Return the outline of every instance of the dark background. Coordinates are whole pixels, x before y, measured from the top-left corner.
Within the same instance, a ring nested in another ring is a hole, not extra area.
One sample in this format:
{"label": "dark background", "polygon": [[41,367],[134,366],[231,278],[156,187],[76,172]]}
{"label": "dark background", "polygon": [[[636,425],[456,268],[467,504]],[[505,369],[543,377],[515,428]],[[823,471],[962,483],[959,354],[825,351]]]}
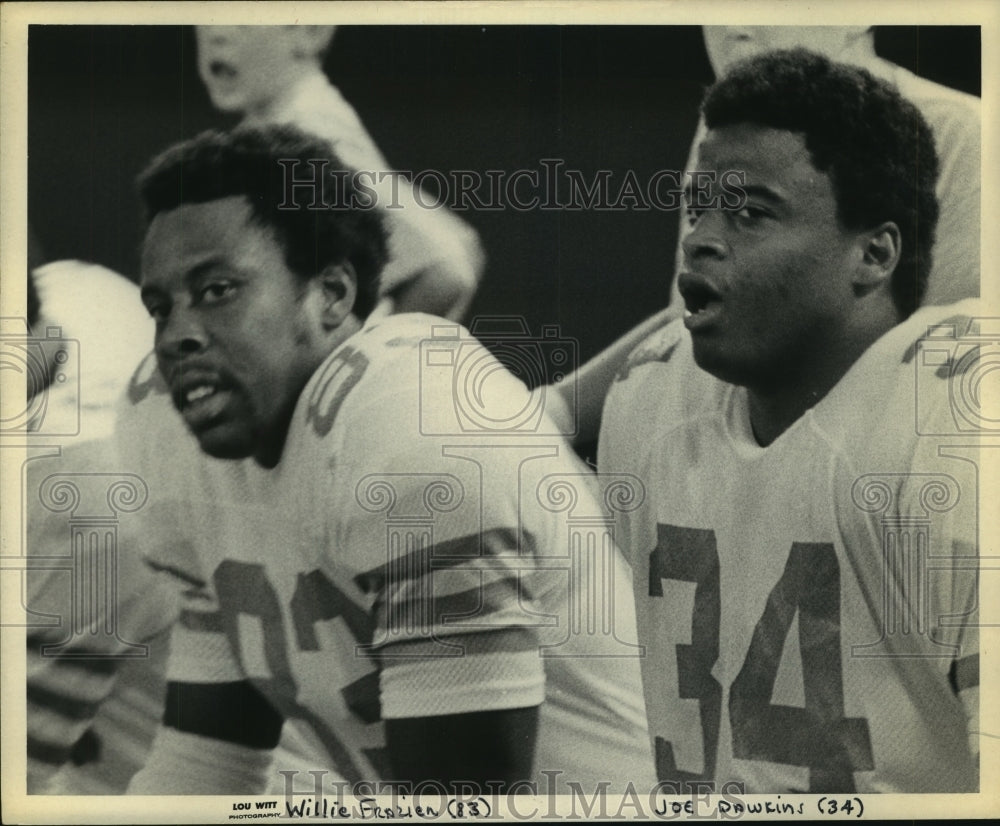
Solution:
{"label": "dark background", "polygon": [[[683,169],[703,88],[713,80],[699,27],[483,26],[340,27],[326,65],[327,72],[357,110],[378,145],[396,169],[539,169],[540,158],[560,158],[589,177],[598,169],[610,169],[618,185],[629,168],[643,181],[658,169]],[[197,75],[193,31],[189,26],[33,26],[29,35],[29,222],[49,259],[76,258],[98,262],[135,279],[142,227],[132,179],[155,152],[204,128],[234,126],[235,120],[214,112]],[[463,212],[479,232],[489,261],[472,313],[523,314],[534,333],[544,324],[560,324],[563,335],[578,338],[584,359],[667,301],[678,221],[676,212],[518,211]],[[878,54],[928,78],[979,95],[981,38],[978,27],[887,27],[876,30]]]}

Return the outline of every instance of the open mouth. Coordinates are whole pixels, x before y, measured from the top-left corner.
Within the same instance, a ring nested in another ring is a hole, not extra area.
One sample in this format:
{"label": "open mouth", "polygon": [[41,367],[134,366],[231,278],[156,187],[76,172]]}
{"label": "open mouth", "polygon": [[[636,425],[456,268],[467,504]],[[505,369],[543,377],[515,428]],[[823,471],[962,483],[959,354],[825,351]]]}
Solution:
{"label": "open mouth", "polygon": [[232,65],[219,60],[212,60],[209,65],[209,71],[213,78],[224,80],[231,80],[236,78],[237,74],[236,69]]}
{"label": "open mouth", "polygon": [[190,429],[197,432],[211,426],[223,413],[230,400],[230,393],[213,381],[205,380],[189,380],[174,391],[173,396],[174,403]]}
{"label": "open mouth", "polygon": [[683,276],[679,286],[685,305],[685,325],[690,330],[699,329],[714,320],[721,310],[721,300],[719,294],[713,289],[702,282],[696,281],[689,276]]}

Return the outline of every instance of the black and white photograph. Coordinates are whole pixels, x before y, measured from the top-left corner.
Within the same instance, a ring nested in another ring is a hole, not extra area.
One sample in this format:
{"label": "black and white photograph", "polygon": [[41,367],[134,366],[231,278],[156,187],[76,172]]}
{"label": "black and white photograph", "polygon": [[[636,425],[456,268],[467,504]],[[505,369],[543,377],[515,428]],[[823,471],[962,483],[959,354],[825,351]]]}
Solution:
{"label": "black and white photograph", "polygon": [[996,650],[1000,577],[996,498],[1000,419],[1000,309],[995,232],[1000,9],[972,0],[952,4],[550,3],[5,3],[0,10],[0,382],[3,822],[14,823],[846,819],[1000,817]]}

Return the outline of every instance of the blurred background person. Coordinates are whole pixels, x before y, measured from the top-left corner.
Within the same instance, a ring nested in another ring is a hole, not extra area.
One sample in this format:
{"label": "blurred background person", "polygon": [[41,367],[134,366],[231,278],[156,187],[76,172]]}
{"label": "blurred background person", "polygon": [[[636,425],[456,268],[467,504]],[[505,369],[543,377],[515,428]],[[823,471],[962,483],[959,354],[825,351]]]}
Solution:
{"label": "blurred background person", "polygon": [[[40,494],[47,478],[72,474],[76,489],[107,488],[106,474],[118,472],[108,455],[107,439],[114,433],[115,410],[134,368],[152,347],[153,327],[134,283],[101,265],[72,260],[47,262],[32,234],[29,241],[28,325],[40,363],[27,372],[28,430],[60,444],[58,449],[30,460],[25,469],[28,567],[25,605],[33,617],[27,630],[28,793],[77,794],[115,794],[123,792],[131,776],[143,764],[163,707],[169,629],[178,613],[175,595],[125,543],[114,549],[114,578],[112,582],[73,549],[68,514],[47,509]],[[97,602],[84,604],[86,584],[100,585]],[[112,594],[117,598],[101,601],[101,594]],[[97,564],[110,561],[102,554]]]}
{"label": "blurred background person", "polygon": [[285,26],[195,26],[199,72],[214,106],[221,111],[242,115],[242,124],[291,123],[328,141],[348,166],[366,174],[364,183],[375,192],[389,231],[390,259],[382,275],[380,292],[393,302],[382,311],[421,311],[459,320],[467,313],[485,261],[476,231],[399,173],[393,171],[364,127],[355,110],[323,72],[322,65],[335,31],[333,26],[289,25]]}
{"label": "blurred background person", "polygon": [[[124,388],[131,371],[152,347],[153,325],[140,300],[137,286],[126,278],[100,265],[74,260],[45,262],[41,248],[32,235],[29,245],[28,304],[30,333],[45,361],[44,369],[27,372],[28,396],[38,407],[28,425],[29,431],[69,432],[79,416],[78,441],[103,438],[113,431],[113,407]],[[65,340],[80,345],[68,349],[61,346]],[[64,362],[58,352],[65,352],[71,356]]]}

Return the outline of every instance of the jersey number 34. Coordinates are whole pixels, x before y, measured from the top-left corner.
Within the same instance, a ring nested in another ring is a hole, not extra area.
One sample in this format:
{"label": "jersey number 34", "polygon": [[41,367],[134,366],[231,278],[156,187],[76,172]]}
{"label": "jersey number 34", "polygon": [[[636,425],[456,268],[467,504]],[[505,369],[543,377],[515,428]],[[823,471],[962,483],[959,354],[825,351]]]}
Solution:
{"label": "jersey number 34", "polygon": [[[745,661],[728,694],[733,758],[808,767],[811,793],[854,791],[853,771],[874,769],[868,722],[864,718],[845,718],[840,635],[840,588],[839,567],[834,547],[828,543],[793,543],[782,575],[770,593],[762,616],[755,626]],[[719,742],[722,688],[711,672],[719,656],[720,620],[719,559],[714,531],[659,524],[657,544],[650,556],[649,596],[664,597],[663,579],[695,584],[690,644],[676,644],[677,700],[697,700],[700,710],[703,772],[687,771],[677,766],[672,742],[657,735],[655,742],[658,779],[689,784],[714,781]],[[770,703],[783,649],[796,612],[799,618],[799,648],[801,653],[804,707],[777,705]]]}

